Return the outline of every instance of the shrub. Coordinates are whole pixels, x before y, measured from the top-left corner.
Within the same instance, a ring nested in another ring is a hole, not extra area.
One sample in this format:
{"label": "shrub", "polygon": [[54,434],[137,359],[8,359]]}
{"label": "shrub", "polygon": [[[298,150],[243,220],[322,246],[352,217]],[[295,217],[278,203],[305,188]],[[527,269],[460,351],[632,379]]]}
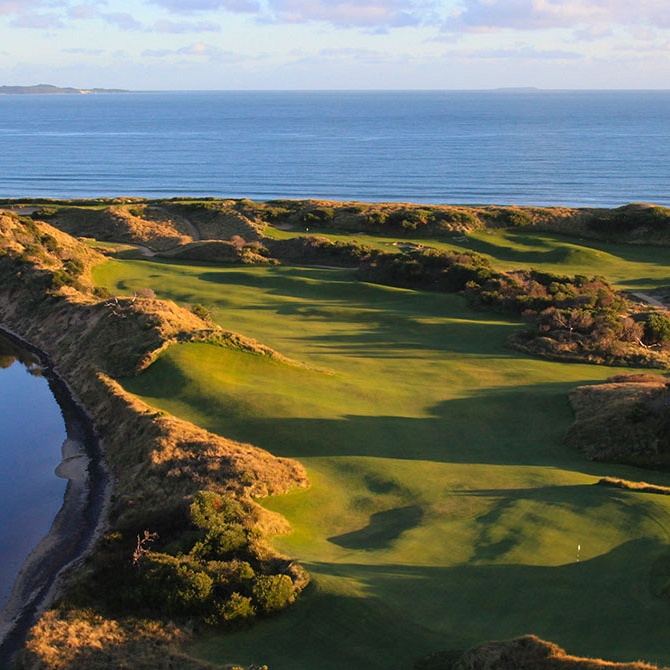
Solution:
{"label": "shrub", "polygon": [[250,597],[244,596],[234,591],[229,599],[222,603],[217,603],[215,615],[209,620],[213,623],[220,623],[236,625],[247,623],[256,616],[257,611]]}
{"label": "shrub", "polygon": [[195,303],[195,304],[191,306],[191,312],[195,315],[204,320],[210,320],[211,316],[210,311],[203,305],[199,303]]}
{"label": "shrub", "polygon": [[670,318],[659,313],[650,313],[644,324],[644,339],[647,344],[656,344],[663,345],[670,342]]}
{"label": "shrub", "polygon": [[191,520],[197,527],[208,530],[213,529],[222,529],[229,523],[236,523],[240,521],[243,515],[243,510],[241,504],[237,501],[231,498],[222,496],[212,491],[200,491],[194,496],[194,500],[190,507]]}
{"label": "shrub", "polygon": [[216,560],[226,555],[239,550],[246,546],[247,542],[247,536],[243,527],[239,524],[229,524],[208,531],[203,540],[196,542],[191,550],[190,554],[194,557],[201,560]]}
{"label": "shrub", "polygon": [[205,610],[213,585],[213,579],[202,570],[175,557],[164,554],[156,554],[150,553],[143,562],[140,575],[141,580],[137,587],[135,597],[140,600],[139,604],[160,610],[170,615],[185,615],[189,616],[201,613]]}
{"label": "shrub", "polygon": [[259,575],[254,581],[252,589],[253,599],[256,604],[263,613],[270,613],[282,609],[295,600],[295,591],[293,583],[291,579],[288,575]]}

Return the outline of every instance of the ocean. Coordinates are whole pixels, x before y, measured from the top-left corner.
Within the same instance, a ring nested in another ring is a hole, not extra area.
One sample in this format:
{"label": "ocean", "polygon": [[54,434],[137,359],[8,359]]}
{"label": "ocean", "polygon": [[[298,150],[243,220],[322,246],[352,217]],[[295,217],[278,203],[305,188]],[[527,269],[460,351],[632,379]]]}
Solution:
{"label": "ocean", "polygon": [[250,198],[255,200],[307,198],[371,201],[407,201],[420,203],[549,205],[615,207],[631,202],[649,202],[670,206],[670,91],[417,91],[169,92],[87,95],[0,95],[0,198],[44,197],[61,198],[136,196],[152,198],[181,196]]}

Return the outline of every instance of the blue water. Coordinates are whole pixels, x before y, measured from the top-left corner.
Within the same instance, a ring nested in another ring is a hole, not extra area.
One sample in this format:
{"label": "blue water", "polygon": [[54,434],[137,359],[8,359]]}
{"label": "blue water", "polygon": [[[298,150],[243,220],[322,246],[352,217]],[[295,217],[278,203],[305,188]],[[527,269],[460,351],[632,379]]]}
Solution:
{"label": "blue water", "polygon": [[[2,357],[0,369],[0,610],[5,604],[19,569],[32,550],[47,533],[62,503],[67,481],[56,477],[54,471],[61,460],[61,446],[66,436],[64,421],[59,407],[51,393],[46,379],[29,373],[27,367],[16,361],[5,367],[12,358]],[[0,348],[4,341],[0,339]]]}
{"label": "blue water", "polygon": [[670,205],[670,91],[318,92],[216,92],[142,93],[87,96],[0,96],[0,197],[196,196],[245,197],[256,199],[315,197],[342,200],[559,205],[612,207],[636,201]]}

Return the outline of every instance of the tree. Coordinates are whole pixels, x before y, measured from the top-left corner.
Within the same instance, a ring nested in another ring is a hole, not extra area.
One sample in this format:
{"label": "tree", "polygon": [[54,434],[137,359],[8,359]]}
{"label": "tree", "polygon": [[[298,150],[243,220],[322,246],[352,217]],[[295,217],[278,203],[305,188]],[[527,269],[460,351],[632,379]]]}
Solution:
{"label": "tree", "polygon": [[279,574],[277,575],[259,575],[254,581],[252,592],[254,600],[262,612],[267,613],[277,611],[284,608],[294,600],[295,596],[295,591],[293,583],[291,579],[288,575]]}
{"label": "tree", "polygon": [[648,315],[644,325],[644,339],[647,344],[665,345],[670,342],[670,318],[657,312]]}

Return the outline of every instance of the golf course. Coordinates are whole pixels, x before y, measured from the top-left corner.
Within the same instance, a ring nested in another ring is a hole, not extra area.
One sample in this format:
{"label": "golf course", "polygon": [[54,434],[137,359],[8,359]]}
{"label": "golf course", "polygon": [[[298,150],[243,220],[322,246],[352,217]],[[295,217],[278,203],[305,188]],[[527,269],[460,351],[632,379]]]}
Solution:
{"label": "golf course", "polygon": [[[667,637],[670,604],[661,591],[670,573],[670,496],[598,486],[604,476],[667,486],[668,473],[620,464],[590,462],[563,443],[574,418],[567,394],[579,385],[594,384],[636,369],[541,359],[506,346],[509,337],[523,327],[520,317],[470,307],[462,295],[361,282],[352,268],[301,264],[219,264],[117,254],[93,268],[94,284],[119,297],[150,291],[185,308],[204,307],[214,324],[253,339],[282,355],[274,357],[200,341],[169,346],[140,376],[118,379],[123,388],[150,406],[229,439],[247,443],[304,464],[311,486],[262,500],[262,506],[287,518],[291,529],[271,539],[275,550],[305,567],[312,582],[288,608],[236,632],[211,631],[194,638],[184,649],[190,656],[215,665],[266,665],[272,670],[409,670],[419,659],[439,650],[464,650],[486,641],[534,634],[580,656],[670,665]],[[619,244],[514,228],[417,239],[403,238],[402,243],[485,255],[496,270],[531,268],[562,275],[603,276],[618,289],[645,293],[668,285],[667,246]],[[394,236],[350,233],[311,225],[308,232],[333,240],[393,249]],[[307,233],[267,230],[276,239]]]}

